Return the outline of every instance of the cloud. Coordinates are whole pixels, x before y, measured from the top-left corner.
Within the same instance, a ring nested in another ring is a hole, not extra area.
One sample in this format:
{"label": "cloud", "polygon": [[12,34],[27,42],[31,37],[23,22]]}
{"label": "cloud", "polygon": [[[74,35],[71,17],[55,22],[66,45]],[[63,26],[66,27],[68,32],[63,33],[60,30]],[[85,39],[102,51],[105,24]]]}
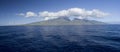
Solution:
{"label": "cloud", "polygon": [[53,19],[56,18],[65,17],[72,18],[70,17],[74,18],[72,17],[82,19],[90,17],[93,18],[91,17],[97,18],[101,18],[106,16],[109,15],[109,14],[101,11],[97,9],[94,9],[90,11],[91,10],[87,10],[80,8],[70,8],[70,9],[58,11],[59,12],[52,12],[44,11],[39,13],[40,16],[45,18],[45,20]]}
{"label": "cloud", "polygon": [[[59,12],[51,12],[47,11],[39,12],[38,15],[36,13],[32,12],[28,12],[25,14],[23,15],[26,17],[35,17],[35,16],[44,18],[44,20],[46,20],[58,18],[65,17],[70,18],[74,18],[72,19],[76,18],[80,19],[89,18],[101,18],[109,15],[109,14],[101,11],[97,9],[89,10],[88,10],[81,8],[70,8],[70,9],[58,11]],[[22,15],[24,14],[19,14]]]}
{"label": "cloud", "polygon": [[37,14],[33,12],[29,11],[30,12],[22,13],[18,14],[18,15],[26,17],[37,17]]}
{"label": "cloud", "polygon": [[100,11],[96,9],[94,9],[93,8],[91,17],[104,17],[110,14],[106,13]]}
{"label": "cloud", "polygon": [[25,17],[34,17],[38,15],[33,12],[29,11],[30,12],[27,12]]}

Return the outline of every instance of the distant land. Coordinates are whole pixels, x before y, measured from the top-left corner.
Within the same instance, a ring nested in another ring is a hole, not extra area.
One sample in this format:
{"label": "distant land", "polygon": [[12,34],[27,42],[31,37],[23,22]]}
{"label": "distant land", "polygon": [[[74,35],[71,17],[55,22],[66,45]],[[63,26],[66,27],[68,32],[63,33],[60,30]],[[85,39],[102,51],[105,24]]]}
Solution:
{"label": "distant land", "polygon": [[76,19],[72,20],[68,19],[70,18],[56,18],[58,19],[44,20],[46,21],[35,22],[27,24],[23,24],[26,26],[40,26],[38,25],[42,26],[41,25],[45,26],[54,25],[103,25],[108,24],[103,22],[93,20],[81,19],[74,18]]}

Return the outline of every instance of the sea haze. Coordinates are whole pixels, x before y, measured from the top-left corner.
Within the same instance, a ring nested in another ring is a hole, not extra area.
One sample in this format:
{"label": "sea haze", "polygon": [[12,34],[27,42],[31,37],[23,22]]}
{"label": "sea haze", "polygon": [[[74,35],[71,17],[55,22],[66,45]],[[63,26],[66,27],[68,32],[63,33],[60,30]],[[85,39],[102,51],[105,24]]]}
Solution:
{"label": "sea haze", "polygon": [[0,29],[0,52],[120,52],[120,25],[82,25],[76,26],[78,25],[71,26],[65,25],[67,26],[1,26]]}

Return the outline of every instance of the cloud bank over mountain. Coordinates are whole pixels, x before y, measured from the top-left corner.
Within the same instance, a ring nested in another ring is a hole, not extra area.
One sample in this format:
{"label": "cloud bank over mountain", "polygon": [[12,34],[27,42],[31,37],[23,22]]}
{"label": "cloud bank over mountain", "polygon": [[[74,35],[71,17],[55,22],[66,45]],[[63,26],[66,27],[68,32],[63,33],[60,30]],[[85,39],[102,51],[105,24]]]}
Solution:
{"label": "cloud bank over mountain", "polygon": [[36,13],[29,11],[25,13],[22,13],[18,14],[18,15],[26,17],[41,17],[45,20],[53,19],[57,18],[66,17],[72,19],[76,18],[81,19],[90,18],[88,17],[93,18],[101,18],[109,15],[109,13],[106,13],[99,10],[98,9],[88,10],[80,8],[70,8],[70,9],[58,11],[59,12],[53,12],[45,11],[37,13]]}

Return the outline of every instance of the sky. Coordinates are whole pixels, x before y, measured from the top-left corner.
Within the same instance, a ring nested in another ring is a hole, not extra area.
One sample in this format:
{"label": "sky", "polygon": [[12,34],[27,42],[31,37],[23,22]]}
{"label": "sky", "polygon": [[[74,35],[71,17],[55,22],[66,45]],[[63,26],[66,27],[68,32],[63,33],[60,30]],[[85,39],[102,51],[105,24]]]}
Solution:
{"label": "sky", "polygon": [[[45,18],[46,14],[45,15],[41,15],[40,13],[44,13],[46,11],[49,13],[47,14],[52,14],[50,13],[56,14],[60,12],[61,11],[66,10],[64,11],[69,11],[69,9],[72,9],[77,8],[80,10],[78,11],[86,9],[84,10],[86,11],[91,11],[91,12],[95,10],[102,12],[100,13],[110,14],[106,16],[101,18],[90,18],[90,19],[104,22],[114,24],[120,24],[120,11],[119,13],[120,5],[119,7],[120,3],[120,0],[0,0],[0,26],[9,25],[13,25],[24,24],[34,22],[41,21],[43,18],[44,16]],[[26,15],[28,15],[26,14],[31,15],[27,17]],[[69,15],[71,16],[70,13]],[[74,11],[76,11],[75,9]],[[64,13],[63,11],[62,13]],[[71,13],[73,13],[72,11]],[[97,11],[96,13],[98,13]],[[95,15],[94,17],[96,17]]]}

